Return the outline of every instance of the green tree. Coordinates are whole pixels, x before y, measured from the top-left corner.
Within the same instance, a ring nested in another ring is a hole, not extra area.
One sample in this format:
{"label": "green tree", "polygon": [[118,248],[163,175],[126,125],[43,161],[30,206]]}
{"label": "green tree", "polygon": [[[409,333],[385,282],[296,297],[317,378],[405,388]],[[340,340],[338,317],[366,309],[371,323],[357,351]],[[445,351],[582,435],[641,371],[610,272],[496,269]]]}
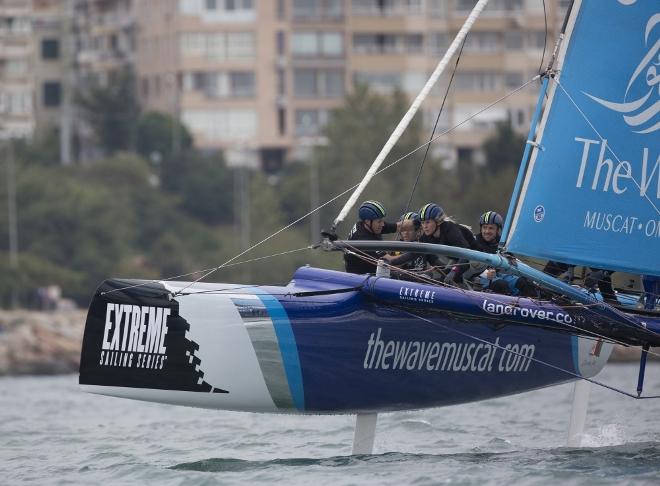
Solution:
{"label": "green tree", "polygon": [[97,141],[106,154],[111,155],[119,151],[129,150],[135,148],[137,128],[140,112],[140,108],[136,94],[136,81],[133,71],[127,68],[115,74],[106,86],[94,80],[86,90],[78,94],[76,101],[81,110],[83,115],[94,131]]}
{"label": "green tree", "polygon": [[[374,93],[364,86],[358,86],[346,99],[342,107],[334,111],[323,133],[328,141],[327,145],[318,149],[315,154],[319,168],[321,184],[321,201],[326,201],[360,181],[396,126],[408,107],[408,101],[402,93],[397,91],[393,95],[385,96]],[[417,116],[411,123],[382,166],[402,158],[395,166],[376,176],[362,195],[362,199],[380,199],[386,204],[392,216],[396,217],[404,209],[409,196],[418,162],[423,155],[421,149],[413,155],[407,155],[421,145],[421,120]],[[322,213],[326,228],[349,196],[346,195],[327,207]]]}
{"label": "green tree", "polygon": [[526,138],[513,130],[508,121],[498,123],[494,134],[485,141],[482,147],[486,160],[486,166],[493,174],[505,168],[516,167],[519,165],[525,146]]}
{"label": "green tree", "polygon": [[160,173],[163,188],[180,199],[180,208],[192,216],[207,224],[214,224],[225,223],[233,220],[233,174],[226,166],[222,153],[204,154],[194,150],[190,150],[177,157],[164,159]]}
{"label": "green tree", "polygon": [[150,111],[141,115],[137,125],[137,138],[136,149],[138,153],[148,160],[155,156],[164,159],[171,159],[174,155],[175,148],[178,146],[179,152],[187,152],[193,147],[193,138],[186,126],[171,116],[163,113]]}
{"label": "green tree", "polygon": [[60,165],[60,144],[59,133],[57,129],[51,128],[38,136],[31,140],[14,140],[13,145],[14,155],[16,159],[31,164],[46,166]]}

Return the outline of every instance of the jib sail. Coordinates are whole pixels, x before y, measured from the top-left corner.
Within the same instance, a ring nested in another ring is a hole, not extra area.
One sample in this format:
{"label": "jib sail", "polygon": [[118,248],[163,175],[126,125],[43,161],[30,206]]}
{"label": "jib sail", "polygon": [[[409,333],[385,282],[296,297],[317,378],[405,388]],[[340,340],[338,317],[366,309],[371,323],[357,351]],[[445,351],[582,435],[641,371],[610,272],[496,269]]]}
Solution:
{"label": "jib sail", "polygon": [[548,97],[520,192],[512,198],[513,217],[505,230],[507,249],[515,253],[594,267],[648,274],[660,275],[660,2],[639,0],[575,0],[550,85]]}

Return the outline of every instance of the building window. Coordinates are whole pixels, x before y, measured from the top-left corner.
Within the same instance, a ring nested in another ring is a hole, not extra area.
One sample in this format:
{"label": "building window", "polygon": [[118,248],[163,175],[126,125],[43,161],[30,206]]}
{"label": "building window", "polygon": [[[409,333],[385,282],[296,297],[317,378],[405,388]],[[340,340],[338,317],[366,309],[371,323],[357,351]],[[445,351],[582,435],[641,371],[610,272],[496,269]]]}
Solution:
{"label": "building window", "polygon": [[56,107],[60,106],[61,102],[61,82],[45,82],[43,85],[43,102],[44,106],[49,107]]}
{"label": "building window", "polygon": [[278,31],[276,35],[277,54],[281,56],[285,55],[285,51],[286,47],[285,42],[285,32],[283,31]]}
{"label": "building window", "polygon": [[286,133],[286,109],[281,107],[279,108],[278,109],[278,132],[280,136],[284,136]]}
{"label": "building window", "polygon": [[278,68],[277,73],[277,91],[278,95],[283,96],[286,94],[286,73],[284,69]]}
{"label": "building window", "polygon": [[524,47],[524,37],[522,32],[516,31],[509,31],[505,33],[505,45],[508,50],[522,50]]}
{"label": "building window", "polygon": [[493,91],[499,88],[499,77],[498,73],[489,71],[477,71],[473,72],[459,72],[456,74],[454,83],[456,91]]}
{"label": "building window", "polygon": [[26,60],[20,59],[10,59],[5,61],[5,65],[4,72],[9,78],[14,77],[21,77],[27,75],[28,71],[28,64]]}
{"label": "building window", "polygon": [[6,92],[4,93],[0,92],[0,113],[4,113],[12,115],[22,115],[31,113],[32,109],[32,95],[28,92]]}
{"label": "building window", "polygon": [[255,38],[253,33],[245,32],[234,32],[227,34],[227,59],[253,59],[255,56]]}
{"label": "building window", "polygon": [[343,37],[341,33],[337,32],[317,32],[301,31],[292,33],[291,44],[292,55],[296,57],[314,56],[319,57],[339,57],[343,55]]}
{"label": "building window", "polygon": [[59,58],[59,41],[56,39],[43,39],[41,43],[41,55],[42,59],[49,60],[54,60]]}
{"label": "building window", "polygon": [[253,0],[225,0],[224,6],[226,11],[247,10],[253,10]]}
{"label": "building window", "polygon": [[513,71],[505,73],[505,84],[507,88],[511,88],[513,89],[518,88],[524,84],[524,73],[519,71]]}
{"label": "building window", "polygon": [[197,71],[199,72],[189,73],[184,76],[183,83],[186,91],[193,91],[201,93],[205,96],[214,99],[254,97],[256,88],[255,77],[254,72],[244,71],[222,72],[217,71],[211,72]]}
{"label": "building window", "polygon": [[419,33],[406,34],[404,35],[386,33],[357,33],[353,35],[353,51],[357,53],[368,54],[398,54],[405,53],[410,54],[421,53],[423,50],[424,39],[423,34]]}
{"label": "building window", "polygon": [[500,34],[496,32],[484,32],[472,31],[467,36],[465,40],[465,52],[495,52],[501,50],[501,45]]}
{"label": "building window", "polygon": [[207,11],[208,10],[217,10],[217,0],[206,0],[205,2]]}
{"label": "building window", "polygon": [[343,0],[293,0],[293,9],[292,13],[294,20],[337,20],[343,17]]}
{"label": "building window", "polygon": [[[497,14],[514,12],[523,10],[523,0],[491,0],[484,10],[484,14]],[[475,0],[456,0],[456,11],[459,13],[468,13],[473,9],[476,3]]]}
{"label": "building window", "polygon": [[210,33],[190,32],[181,35],[179,42],[180,50],[184,56],[197,57],[203,57],[212,62],[220,62],[228,60],[249,60],[254,59],[256,47],[255,42],[255,37],[253,32],[232,32]]}
{"label": "building window", "polygon": [[226,33],[218,33],[216,34],[207,34],[205,37],[205,45],[202,44],[203,54],[209,61],[221,61],[226,60],[227,56],[226,47]]}
{"label": "building window", "polygon": [[253,97],[255,94],[255,76],[253,72],[229,72],[229,95],[232,97]]}
{"label": "building window", "polygon": [[429,50],[432,55],[441,55],[445,53],[449,46],[451,41],[447,33],[436,32],[431,34],[429,44]]}
{"label": "building window", "polygon": [[430,16],[438,18],[443,18],[447,17],[447,0],[429,0],[429,6]]}
{"label": "building window", "polygon": [[258,131],[258,118],[255,110],[245,109],[231,109],[221,110],[196,109],[183,111],[182,117],[185,124],[191,129],[193,133],[198,134],[209,140],[218,141],[242,141],[249,140],[255,137]]}
{"label": "building window", "polygon": [[328,123],[329,113],[327,109],[302,109],[295,111],[295,135],[300,137],[309,136],[314,136],[319,135],[323,128]]}
{"label": "building window", "polygon": [[423,49],[423,34],[407,34],[404,38],[404,51],[407,53],[421,53]]}
{"label": "building window", "polygon": [[533,49],[542,50],[546,44],[546,35],[545,31],[529,31],[527,37],[527,48]]}
{"label": "building window", "polygon": [[297,98],[314,98],[318,97],[327,98],[336,98],[341,97],[345,94],[344,75],[344,71],[340,69],[296,69],[294,72],[294,96]]}

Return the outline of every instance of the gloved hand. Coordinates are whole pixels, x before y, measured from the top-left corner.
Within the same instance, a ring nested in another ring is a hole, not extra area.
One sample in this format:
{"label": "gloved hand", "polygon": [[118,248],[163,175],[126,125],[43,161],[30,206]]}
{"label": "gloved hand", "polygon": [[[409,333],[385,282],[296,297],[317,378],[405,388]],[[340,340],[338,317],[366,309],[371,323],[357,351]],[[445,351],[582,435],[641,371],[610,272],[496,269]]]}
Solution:
{"label": "gloved hand", "polygon": [[444,279],[444,283],[447,284],[452,285],[456,282],[454,280],[456,276],[456,271],[452,269],[446,276]]}
{"label": "gloved hand", "polygon": [[338,235],[334,232],[334,230],[327,231],[322,229],[321,233],[322,237],[327,239],[332,242],[332,241],[336,241],[338,239]]}

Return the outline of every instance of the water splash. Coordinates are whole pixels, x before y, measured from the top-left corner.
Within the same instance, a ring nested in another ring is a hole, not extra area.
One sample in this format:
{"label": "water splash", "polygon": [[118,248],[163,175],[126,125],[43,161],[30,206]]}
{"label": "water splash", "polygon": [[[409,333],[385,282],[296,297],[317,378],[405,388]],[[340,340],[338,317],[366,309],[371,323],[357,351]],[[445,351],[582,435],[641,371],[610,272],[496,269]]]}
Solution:
{"label": "water splash", "polygon": [[585,433],[583,434],[581,443],[582,447],[608,447],[622,445],[630,441],[627,436],[625,427],[622,424],[615,423],[601,425],[594,434]]}

